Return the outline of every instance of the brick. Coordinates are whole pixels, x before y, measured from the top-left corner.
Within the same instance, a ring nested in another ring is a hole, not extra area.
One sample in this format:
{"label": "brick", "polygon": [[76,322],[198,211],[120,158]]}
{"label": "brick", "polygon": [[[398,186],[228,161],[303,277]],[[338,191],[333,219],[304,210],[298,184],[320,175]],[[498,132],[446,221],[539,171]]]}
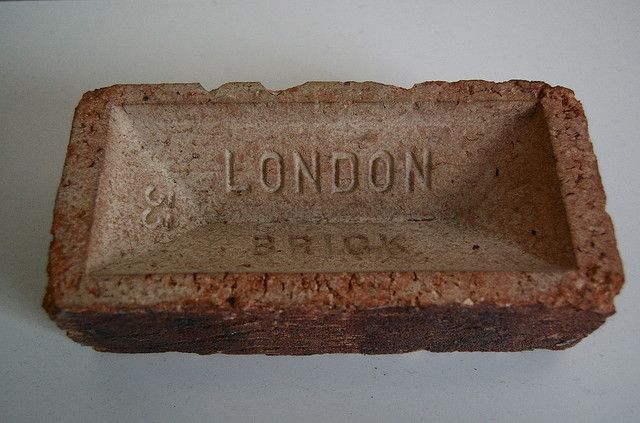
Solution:
{"label": "brick", "polygon": [[394,353],[423,349],[435,351],[512,351],[536,348],[566,349],[600,326],[615,311],[613,301],[623,282],[623,273],[583,110],[571,90],[538,82],[514,81],[505,82],[463,81],[455,83],[428,82],[406,89],[374,83],[308,83],[282,91],[271,91],[256,83],[230,83],[210,92],[195,84],[118,85],[86,93],[76,109],[64,170],[55,206],[45,310],[72,339],[101,351],[300,354],[343,352]]}

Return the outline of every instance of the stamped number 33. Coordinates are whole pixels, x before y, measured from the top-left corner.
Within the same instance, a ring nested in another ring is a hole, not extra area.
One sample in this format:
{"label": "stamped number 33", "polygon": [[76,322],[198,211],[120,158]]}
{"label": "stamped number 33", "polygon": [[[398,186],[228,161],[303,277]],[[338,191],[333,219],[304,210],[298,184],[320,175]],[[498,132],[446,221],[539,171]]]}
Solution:
{"label": "stamped number 33", "polygon": [[172,211],[174,205],[175,195],[173,191],[168,190],[164,193],[160,193],[156,186],[150,185],[144,189],[144,199],[147,206],[144,210],[141,215],[142,224],[147,228],[152,229],[162,227],[169,229],[172,227],[174,219]]}

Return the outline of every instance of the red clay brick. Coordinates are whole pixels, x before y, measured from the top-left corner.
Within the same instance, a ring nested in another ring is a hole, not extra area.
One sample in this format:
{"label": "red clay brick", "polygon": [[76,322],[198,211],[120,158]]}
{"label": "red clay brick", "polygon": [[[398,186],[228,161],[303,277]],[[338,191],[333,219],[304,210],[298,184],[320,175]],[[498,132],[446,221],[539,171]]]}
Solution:
{"label": "red clay brick", "polygon": [[388,353],[411,351],[561,349],[573,345],[603,323],[614,311],[613,299],[623,284],[623,272],[582,107],[569,89],[538,82],[461,81],[456,83],[428,82],[406,89],[374,83],[309,83],[282,91],[270,91],[256,83],[230,83],[208,93],[197,84],[118,85],[86,93],[76,110],[66,161],[55,207],[49,267],[49,284],[43,305],[52,317],[75,340],[100,350],[120,352],[171,351],[288,354],[339,352]]}

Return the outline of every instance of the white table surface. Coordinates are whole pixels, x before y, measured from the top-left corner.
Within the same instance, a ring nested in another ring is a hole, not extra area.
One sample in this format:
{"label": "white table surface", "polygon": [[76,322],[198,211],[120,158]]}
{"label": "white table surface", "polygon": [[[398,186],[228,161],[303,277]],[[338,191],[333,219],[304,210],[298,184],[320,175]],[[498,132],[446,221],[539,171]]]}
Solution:
{"label": "white table surface", "polygon": [[[640,2],[566,2],[384,2],[312,1],[244,3],[90,3],[78,2],[0,3],[0,320],[0,420],[6,422],[223,421],[227,422],[341,421],[514,421],[615,422],[640,420],[640,291],[638,280],[640,193]],[[269,88],[284,88],[312,80],[374,80],[408,87],[423,80],[500,79],[536,79],[572,88],[584,104],[625,267],[627,282],[616,303],[619,312],[587,339],[565,352],[537,351],[518,353],[418,353],[379,356],[341,355],[282,357],[177,354],[123,355],[99,353],[70,341],[48,318],[40,306],[46,282],[45,270],[54,197],[61,173],[74,108],[84,91],[117,83],[199,82],[209,89],[228,81],[261,81]]]}

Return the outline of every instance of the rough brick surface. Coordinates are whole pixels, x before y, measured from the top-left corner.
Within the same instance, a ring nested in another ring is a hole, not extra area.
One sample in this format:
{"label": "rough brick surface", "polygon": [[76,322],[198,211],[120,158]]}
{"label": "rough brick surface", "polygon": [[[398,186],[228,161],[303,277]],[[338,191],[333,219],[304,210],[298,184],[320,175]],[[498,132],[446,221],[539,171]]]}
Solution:
{"label": "rough brick surface", "polygon": [[623,284],[623,272],[582,107],[570,90],[537,82],[460,81],[456,83],[428,82],[406,89],[374,83],[309,83],[282,91],[270,91],[256,83],[231,83],[209,92],[197,84],[119,85],[86,93],[76,111],[54,215],[47,292],[43,304],[50,315],[75,340],[103,351],[128,352],[169,351],[288,354],[336,352],[389,353],[411,351],[562,349],[572,345],[602,324],[614,311],[613,299]]}

